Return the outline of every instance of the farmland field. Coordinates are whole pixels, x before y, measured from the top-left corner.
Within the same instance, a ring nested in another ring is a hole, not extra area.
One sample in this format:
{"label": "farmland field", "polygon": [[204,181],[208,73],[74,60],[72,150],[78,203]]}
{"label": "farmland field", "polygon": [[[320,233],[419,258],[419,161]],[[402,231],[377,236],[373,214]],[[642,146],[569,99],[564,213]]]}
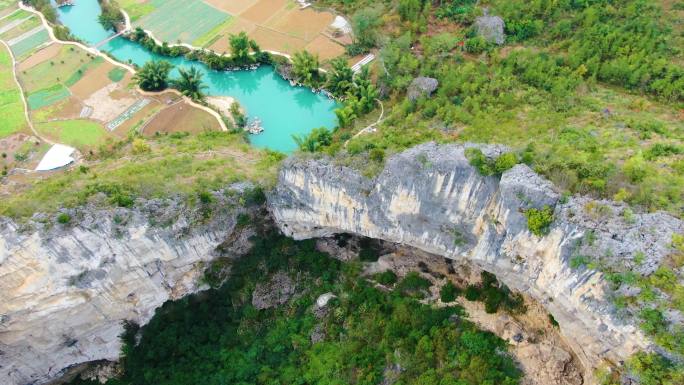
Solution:
{"label": "farmland field", "polygon": [[20,60],[26,57],[36,48],[45,43],[49,41],[49,34],[45,28],[42,28],[36,32],[30,31],[27,33],[28,35],[22,38],[11,46],[12,51],[17,59]]}
{"label": "farmland field", "polygon": [[37,130],[42,134],[62,143],[81,149],[88,148],[92,148],[104,142],[108,134],[105,129],[98,124],[94,122],[86,120],[67,120],[63,121],[58,121],[41,123],[37,125]]}
{"label": "farmland field", "polygon": [[155,7],[154,11],[139,19],[137,23],[152,31],[158,39],[169,42],[184,41],[194,41],[212,30],[226,21],[231,16],[201,1],[196,0],[192,1],[184,0],[154,0],[150,3]]}
{"label": "farmland field", "polygon": [[4,45],[0,45],[0,120],[3,124],[0,124],[0,138],[3,138],[23,129],[27,127],[24,113],[24,109],[20,94],[13,77],[11,56]]}

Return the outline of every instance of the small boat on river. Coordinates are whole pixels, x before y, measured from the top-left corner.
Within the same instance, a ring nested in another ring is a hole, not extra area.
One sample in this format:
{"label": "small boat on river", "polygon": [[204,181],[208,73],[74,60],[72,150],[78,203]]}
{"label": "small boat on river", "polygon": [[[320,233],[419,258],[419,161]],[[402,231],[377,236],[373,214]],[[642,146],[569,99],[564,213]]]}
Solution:
{"label": "small boat on river", "polygon": [[255,119],[251,121],[245,126],[245,130],[249,132],[251,134],[258,134],[263,133],[264,129],[261,124],[261,120],[258,118],[253,118]]}

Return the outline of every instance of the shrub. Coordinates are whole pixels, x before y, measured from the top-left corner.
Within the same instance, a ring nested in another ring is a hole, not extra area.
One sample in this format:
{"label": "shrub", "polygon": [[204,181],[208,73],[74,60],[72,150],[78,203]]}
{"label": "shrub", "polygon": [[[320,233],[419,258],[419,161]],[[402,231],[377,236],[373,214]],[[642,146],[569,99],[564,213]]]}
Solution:
{"label": "shrub", "polygon": [[376,274],[374,275],[374,279],[379,283],[386,286],[390,286],[397,282],[397,278],[396,274],[392,271],[388,270],[381,273]]}
{"label": "shrub", "polygon": [[515,166],[518,162],[517,156],[513,153],[505,153],[497,158],[494,164],[494,170],[498,175],[510,169]]}
{"label": "shrub", "polygon": [[465,152],[466,157],[471,165],[477,169],[480,174],[484,176],[499,175],[516,165],[519,161],[515,153],[506,153],[501,155],[495,159],[488,159],[481,150],[477,148],[467,148]]}
{"label": "shrub", "polygon": [[449,281],[441,288],[440,293],[440,297],[442,302],[450,302],[454,301],[459,294],[459,290],[453,283]]}
{"label": "shrub", "polygon": [[481,289],[478,285],[474,285],[472,284],[467,286],[465,290],[464,297],[469,301],[476,301],[480,300],[481,296]]}
{"label": "shrub", "polygon": [[542,236],[546,234],[550,226],[554,219],[553,210],[549,206],[545,206],[541,209],[532,208],[525,210],[524,214],[527,219],[528,229],[534,234],[538,236]]}
{"label": "shrub", "polygon": [[421,294],[423,291],[427,291],[431,285],[430,281],[425,278],[421,277],[418,272],[409,272],[397,285],[397,290],[404,294],[413,296],[417,294]]}
{"label": "shrub", "polygon": [[71,217],[69,214],[65,213],[60,213],[57,217],[57,219],[58,223],[63,224],[67,224],[71,222]]}

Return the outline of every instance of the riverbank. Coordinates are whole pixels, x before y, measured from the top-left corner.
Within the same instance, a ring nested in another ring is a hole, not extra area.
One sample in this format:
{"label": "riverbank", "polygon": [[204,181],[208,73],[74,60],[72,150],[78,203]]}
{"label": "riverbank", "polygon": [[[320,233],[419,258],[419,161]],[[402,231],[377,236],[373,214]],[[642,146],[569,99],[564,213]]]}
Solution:
{"label": "riverbank", "polygon": [[[105,43],[96,50],[91,47],[87,47],[89,52],[96,51],[98,55],[102,55],[123,65],[132,73],[147,62],[153,60],[167,60],[175,67],[170,77],[178,76],[178,68],[198,67],[207,86],[206,96],[229,96],[236,99],[250,116],[262,120],[265,131],[259,135],[250,136],[250,142],[255,146],[288,153],[297,149],[296,144],[293,139],[293,135],[307,135],[310,130],[317,127],[335,128],[337,124],[334,111],[338,106],[336,101],[301,87],[293,87],[276,72],[275,67],[280,63],[289,63],[289,59],[263,52],[258,69],[250,65],[249,70],[227,71],[228,65],[208,65],[200,61],[200,52],[204,54],[204,50],[192,51],[188,47],[181,48],[174,45],[161,45],[141,31],[148,40],[154,43],[154,47],[149,43],[151,49],[119,36]],[[58,13],[65,26],[78,31],[75,37],[94,44],[106,36],[94,13],[100,9],[91,7],[96,4],[96,0],[91,3],[80,2],[78,6],[59,8]],[[210,57],[228,63],[229,59],[212,53]],[[175,48],[174,56],[162,55]],[[196,52],[186,56],[189,52]]]}

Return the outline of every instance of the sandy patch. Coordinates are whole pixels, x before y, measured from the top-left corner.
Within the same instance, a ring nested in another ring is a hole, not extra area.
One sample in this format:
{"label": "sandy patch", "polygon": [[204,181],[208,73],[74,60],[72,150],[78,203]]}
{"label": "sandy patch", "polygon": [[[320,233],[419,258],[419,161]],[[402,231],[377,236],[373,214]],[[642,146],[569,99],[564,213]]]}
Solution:
{"label": "sandy patch", "polygon": [[224,96],[218,97],[207,97],[206,99],[207,103],[219,110],[222,114],[228,117],[232,116],[231,115],[230,108],[235,101],[234,97]]}
{"label": "sandy patch", "polygon": [[90,119],[97,120],[106,123],[113,120],[128,109],[132,104],[136,102],[136,99],[127,94],[128,97],[121,97],[123,94],[113,93],[118,90],[119,85],[115,83],[111,83],[95,92],[82,102],[93,109]]}
{"label": "sandy patch", "polygon": [[301,38],[305,40],[310,41],[314,39],[332,23],[334,17],[331,13],[325,12],[318,12],[309,8],[304,10],[297,9],[291,10],[283,15],[273,19],[266,24],[266,26],[295,37]]}
{"label": "sandy patch", "polygon": [[80,80],[69,89],[74,95],[82,100],[84,100],[95,92],[112,83],[107,74],[114,68],[112,64],[105,62],[92,69],[88,70]]}
{"label": "sandy patch", "polygon": [[252,32],[251,36],[259,45],[261,49],[278,51],[282,52],[293,53],[303,50],[307,43],[305,40],[288,36],[262,27],[258,27]]}
{"label": "sandy patch", "polygon": [[286,6],[288,0],[260,0],[241,14],[242,17],[258,24],[264,24],[275,14]]}
{"label": "sandy patch", "polygon": [[320,60],[326,60],[334,58],[341,55],[345,53],[345,48],[338,44],[332,41],[328,38],[322,35],[319,35],[304,48],[307,50],[315,54],[318,54]]}
{"label": "sandy patch", "polygon": [[158,132],[163,133],[178,132],[182,132],[198,133],[206,131],[219,131],[220,127],[216,118],[207,112],[191,106],[182,101],[165,109],[155,116],[143,129],[143,134],[148,135],[152,135]]}
{"label": "sandy patch", "polygon": [[31,55],[25,60],[20,63],[17,67],[18,71],[24,71],[29,69],[41,63],[49,60],[54,58],[59,54],[61,49],[61,45],[57,44],[52,44],[44,48]]}
{"label": "sandy patch", "polygon": [[204,0],[209,4],[228,13],[232,15],[238,15],[248,9],[255,4],[258,0]]}

